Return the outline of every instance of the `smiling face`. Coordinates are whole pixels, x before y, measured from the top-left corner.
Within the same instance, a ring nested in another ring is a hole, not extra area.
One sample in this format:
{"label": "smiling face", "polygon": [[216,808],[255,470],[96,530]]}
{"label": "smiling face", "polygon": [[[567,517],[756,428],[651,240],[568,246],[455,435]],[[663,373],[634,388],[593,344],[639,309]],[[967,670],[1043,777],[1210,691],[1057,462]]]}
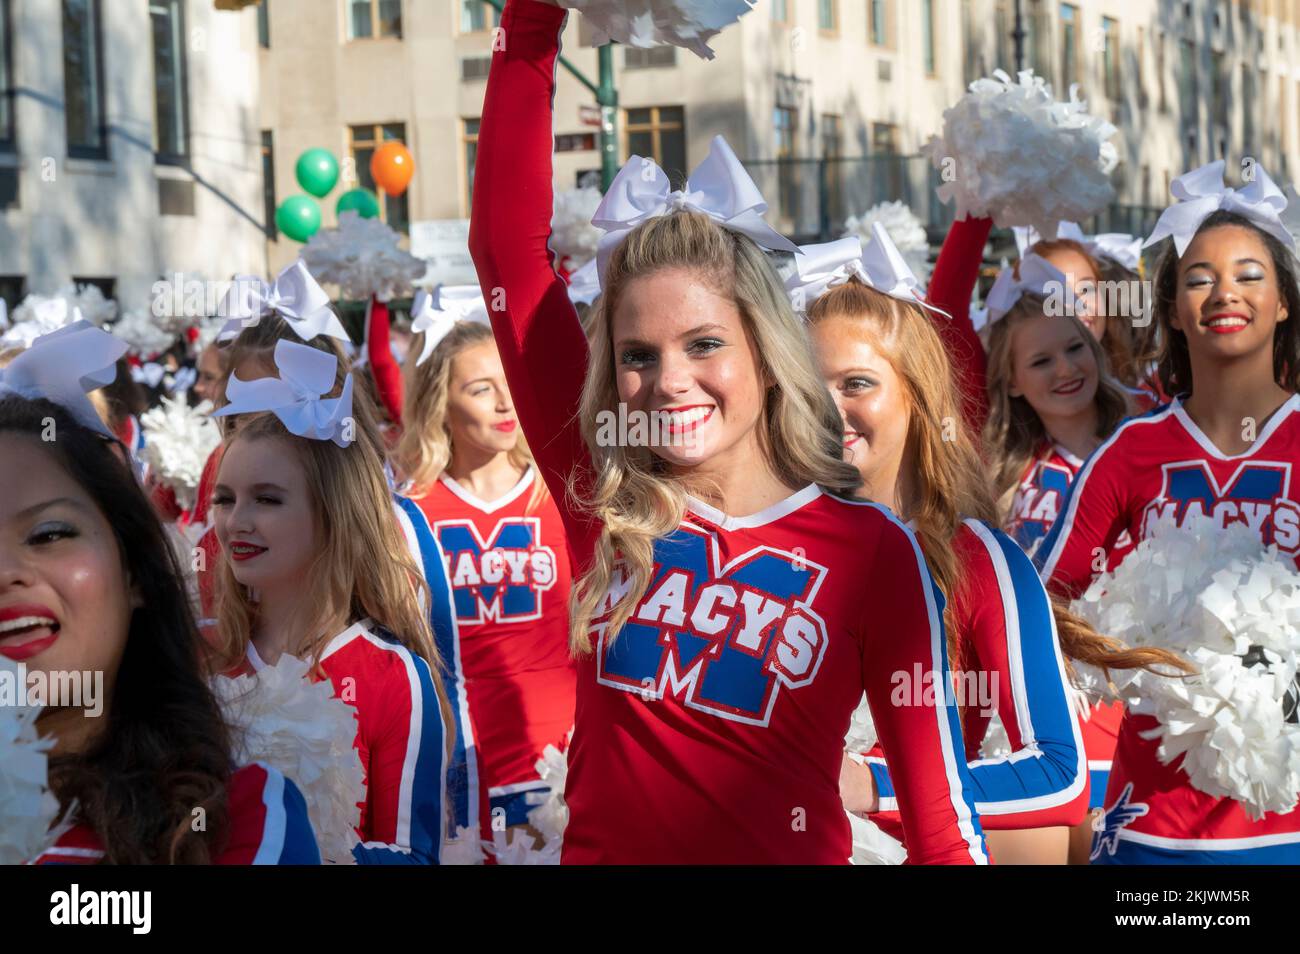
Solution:
{"label": "smiling face", "polygon": [[465,347],[451,361],[448,380],[446,419],[454,450],[488,456],[513,450],[518,442],[520,431],[507,385],[498,349],[494,341],[488,340]]}
{"label": "smiling face", "polygon": [[206,400],[215,403],[220,395],[223,368],[219,348],[213,343],[204,348],[199,357],[196,367],[197,375],[194,386],[195,393],[200,400]]}
{"label": "smiling face", "polygon": [[1228,225],[1203,231],[1192,240],[1179,261],[1175,309],[1169,323],[1186,336],[1190,355],[1212,359],[1232,359],[1271,350],[1277,325],[1288,318],[1286,303],[1280,292],[1278,276],[1267,246],[1252,230],[1238,226]]}
{"label": "smiling face", "polygon": [[1074,313],[1098,341],[1103,341],[1106,331],[1105,317],[1097,314],[1098,288],[1100,277],[1087,257],[1070,248],[1059,248],[1042,255],[1046,261],[1064,273],[1075,295]]}
{"label": "smiling face", "polygon": [[0,434],[0,486],[7,489],[0,497],[0,654],[26,664],[30,671],[103,671],[105,684],[112,684],[126,645],[132,611],[137,602],[111,525],[90,496],[59,464],[55,456],[34,439],[11,433]]}
{"label": "smiling face", "polygon": [[910,419],[910,403],[904,382],[863,320],[834,315],[818,321],[812,328],[813,343],[818,366],[843,420],[845,459],[855,466],[869,490],[894,481],[902,465],[906,450]]}
{"label": "smiling face", "polygon": [[1070,417],[1085,411],[1095,399],[1099,382],[1099,369],[1093,350],[1083,338],[1078,325],[1068,319],[1034,316],[1017,324],[1011,331],[1011,372],[1009,393],[1014,397],[1023,397],[1041,418]]}
{"label": "smiling face", "polygon": [[224,556],[229,560],[232,572],[238,583],[263,591],[300,589],[321,543],[311,494],[303,464],[290,441],[275,437],[235,438],[223,452],[213,498],[214,528]]}
{"label": "smiling face", "polygon": [[718,293],[707,277],[689,269],[667,268],[630,280],[621,293],[610,324],[617,394],[631,412],[665,416],[651,418],[664,424],[650,429],[652,437],[657,431],[662,440],[653,447],[654,453],[676,468],[748,466],[761,458],[757,433],[767,389],[759,356],[736,303]]}

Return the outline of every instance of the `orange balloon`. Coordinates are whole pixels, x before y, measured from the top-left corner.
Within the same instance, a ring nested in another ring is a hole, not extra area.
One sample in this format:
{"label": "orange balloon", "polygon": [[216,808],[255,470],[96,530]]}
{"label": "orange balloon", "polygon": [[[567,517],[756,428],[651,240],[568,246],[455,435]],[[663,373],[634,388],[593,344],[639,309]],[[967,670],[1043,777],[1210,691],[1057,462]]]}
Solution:
{"label": "orange balloon", "polygon": [[379,146],[372,155],[370,166],[371,174],[376,185],[386,193],[395,196],[401,195],[407,189],[414,172],[413,157],[404,144],[398,141],[388,141]]}

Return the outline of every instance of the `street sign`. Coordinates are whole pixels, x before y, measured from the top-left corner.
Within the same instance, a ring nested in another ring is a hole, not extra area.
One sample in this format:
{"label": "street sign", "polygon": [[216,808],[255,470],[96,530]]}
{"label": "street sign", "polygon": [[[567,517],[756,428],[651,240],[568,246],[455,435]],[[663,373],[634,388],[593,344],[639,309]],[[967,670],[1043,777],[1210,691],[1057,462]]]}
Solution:
{"label": "street sign", "polygon": [[417,285],[428,286],[440,283],[453,284],[475,284],[478,280],[468,247],[469,219],[464,219],[414,221],[410,223],[410,253],[428,263],[425,275],[417,281]]}
{"label": "street sign", "polygon": [[599,128],[602,122],[602,114],[601,107],[597,105],[580,104],[578,109],[579,115],[579,120],[582,124]]}

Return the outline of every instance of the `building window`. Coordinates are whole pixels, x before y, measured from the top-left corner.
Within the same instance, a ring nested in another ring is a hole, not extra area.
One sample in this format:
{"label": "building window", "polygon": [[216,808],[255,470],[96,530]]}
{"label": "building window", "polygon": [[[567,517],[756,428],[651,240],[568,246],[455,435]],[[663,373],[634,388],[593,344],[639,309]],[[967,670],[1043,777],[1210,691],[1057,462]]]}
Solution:
{"label": "building window", "polygon": [[460,33],[467,33],[482,32],[500,24],[500,12],[490,4],[481,0],[461,0]]}
{"label": "building window", "polygon": [[836,32],[838,28],[838,0],[818,0],[818,25],[820,30],[828,32]]}
{"label": "building window", "polygon": [[892,124],[882,123],[872,123],[872,154],[898,154],[898,127]]}
{"label": "building window", "polygon": [[843,169],[840,160],[843,154],[843,121],[839,115],[825,114],[821,120],[822,155],[825,166],[825,180],[827,184],[827,216],[837,229],[844,220],[843,197]]}
{"label": "building window", "polygon": [[888,13],[886,0],[869,0],[870,23],[869,24],[871,43],[877,46],[888,46]]}
{"label": "building window", "polygon": [[10,0],[0,0],[0,151],[12,151],[15,146],[15,139],[13,97],[12,43]]}
{"label": "building window", "polygon": [[24,276],[14,275],[0,275],[0,300],[6,304],[10,315],[21,302],[25,296],[25,288],[26,282]]}
{"label": "building window", "polygon": [[774,146],[778,169],[779,210],[783,217],[792,218],[796,207],[796,154],[797,112],[794,108],[777,106],[774,110],[773,119],[775,138]]}
{"label": "building window", "polygon": [[1188,40],[1181,43],[1179,77],[1181,118],[1188,135],[1189,150],[1194,157],[1196,150],[1196,129],[1199,124],[1198,120],[1196,48],[1192,41]]}
{"label": "building window", "polygon": [[1214,50],[1211,54],[1211,102],[1213,122],[1221,126],[1228,126],[1228,86],[1230,82],[1226,67],[1225,54]]}
{"label": "building window", "polygon": [[401,0],[344,0],[347,6],[348,40],[382,37],[402,38]]}
{"label": "building window", "polygon": [[270,48],[269,11],[269,4],[272,0],[260,0],[256,7],[257,25],[259,47]]}
{"label": "building window", "polygon": [[278,230],[275,219],[277,206],[274,173],[274,155],[273,134],[272,130],[261,130],[261,158],[262,164],[265,231],[269,240],[278,239]]}
{"label": "building window", "polygon": [[921,0],[922,32],[923,62],[926,75],[934,76],[936,72],[936,42],[934,18],[934,0]]}
{"label": "building window", "polygon": [[630,70],[663,67],[671,67],[676,65],[676,46],[662,45],[650,48],[641,48],[630,46],[624,47],[624,68]]}
{"label": "building window", "polygon": [[1162,113],[1168,112],[1168,103],[1166,92],[1165,74],[1166,70],[1166,34],[1162,31],[1157,35],[1155,44],[1156,62],[1156,83],[1158,87],[1159,99],[1159,108]]}
{"label": "building window", "polygon": [[557,134],[554,138],[554,149],[555,153],[564,152],[594,151],[597,147],[596,142],[596,135],[593,131],[573,134]]}
{"label": "building window", "polygon": [[789,23],[789,0],[771,0],[772,18],[774,22],[785,23]]}
{"label": "building window", "polygon": [[[1242,84],[1241,101],[1243,130],[1242,137],[1243,152],[1247,155],[1258,154],[1255,145],[1255,105],[1256,87],[1254,70],[1250,64],[1242,64]],[[1279,106],[1285,115],[1284,105],[1279,102]],[[1285,148],[1285,135],[1282,141],[1283,148]]]}
{"label": "building window", "polygon": [[371,175],[370,164],[375,149],[385,141],[395,140],[405,142],[405,125],[400,123],[356,125],[349,126],[349,153],[354,161],[359,186],[373,192],[380,200],[380,216],[389,226],[402,233],[409,233],[409,218],[408,193],[404,192],[401,196],[392,196],[379,191]]}
{"label": "building window", "polygon": [[1072,84],[1079,82],[1078,67],[1078,12],[1075,6],[1068,4],[1061,4],[1060,9],[1061,31],[1061,88],[1063,92]]}
{"label": "building window", "polygon": [[[1118,103],[1122,97],[1120,78],[1120,31],[1119,22],[1113,18],[1102,17],[1104,93],[1112,103]],[[1140,59],[1141,53],[1140,46],[1136,54]]]}
{"label": "building window", "polygon": [[81,277],[73,276],[72,280],[73,286],[92,286],[98,289],[106,300],[115,300],[116,294],[116,279],[100,277]]}
{"label": "building window", "polygon": [[684,118],[684,106],[659,106],[627,109],[625,113],[626,143],[626,154],[652,158],[667,174],[675,189],[683,187],[687,176]]}
{"label": "building window", "polygon": [[151,0],[149,7],[153,38],[155,111],[155,154],[158,162],[183,163],[189,155],[189,138],[185,49],[185,32],[181,0]]}
{"label": "building window", "polygon": [[108,158],[108,143],[104,102],[102,29],[100,0],[62,0],[63,56],[67,149],[69,157]]}

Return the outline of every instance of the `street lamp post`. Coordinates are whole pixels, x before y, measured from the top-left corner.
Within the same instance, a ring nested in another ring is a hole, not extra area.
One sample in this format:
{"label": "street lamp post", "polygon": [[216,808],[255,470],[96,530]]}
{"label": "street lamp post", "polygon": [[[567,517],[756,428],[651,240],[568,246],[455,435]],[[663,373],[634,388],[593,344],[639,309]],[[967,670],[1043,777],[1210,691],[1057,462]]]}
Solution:
{"label": "street lamp post", "polygon": [[1022,0],[1015,0],[1014,9],[1014,29],[1012,34],[1017,73],[1025,69],[1025,52],[1024,48],[1026,36],[1024,25],[1022,6]]}

